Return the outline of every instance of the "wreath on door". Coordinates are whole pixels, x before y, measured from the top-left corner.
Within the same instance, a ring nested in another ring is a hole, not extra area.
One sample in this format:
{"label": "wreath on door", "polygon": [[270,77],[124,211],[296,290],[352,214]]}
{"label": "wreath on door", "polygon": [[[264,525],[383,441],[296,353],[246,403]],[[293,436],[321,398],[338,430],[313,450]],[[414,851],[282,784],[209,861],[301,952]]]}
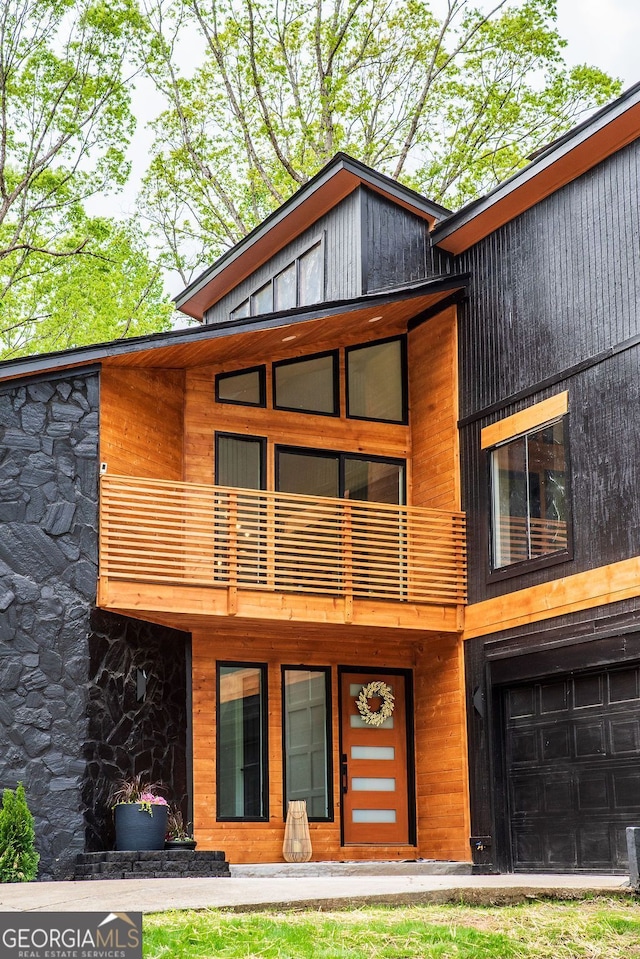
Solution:
{"label": "wreath on door", "polygon": [[[373,681],[363,686],[356,700],[356,704],[364,722],[372,726],[381,726],[392,714],[395,707],[395,699],[390,687],[384,681]],[[372,711],[368,703],[371,698],[380,698],[382,702],[378,710]]]}

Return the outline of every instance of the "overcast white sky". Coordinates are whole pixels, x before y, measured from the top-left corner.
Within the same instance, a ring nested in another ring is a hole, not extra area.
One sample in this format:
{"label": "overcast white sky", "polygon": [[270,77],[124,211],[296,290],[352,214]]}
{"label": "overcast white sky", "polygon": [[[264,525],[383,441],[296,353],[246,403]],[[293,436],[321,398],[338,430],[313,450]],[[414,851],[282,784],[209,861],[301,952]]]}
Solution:
{"label": "overcast white sky", "polygon": [[636,0],[558,0],[558,30],[568,41],[565,57],[570,64],[585,62],[599,67],[622,80],[626,89],[640,80],[640,3]]}

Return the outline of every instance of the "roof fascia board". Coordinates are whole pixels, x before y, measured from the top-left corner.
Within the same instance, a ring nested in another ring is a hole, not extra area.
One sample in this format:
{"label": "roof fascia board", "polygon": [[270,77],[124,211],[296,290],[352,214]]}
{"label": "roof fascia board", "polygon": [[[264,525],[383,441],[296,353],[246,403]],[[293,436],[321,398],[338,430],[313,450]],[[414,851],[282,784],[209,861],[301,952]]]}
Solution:
{"label": "roof fascia board", "polygon": [[[197,319],[215,302],[300,233],[341,201],[359,186],[364,185],[408,209],[428,221],[430,227],[449,211],[389,177],[374,170],[343,153],[338,153],[325,167],[233,247],[221,255],[215,262],[174,299],[177,308]],[[238,265],[244,257],[248,261],[245,268],[225,281],[222,275],[234,265]],[[282,229],[288,218],[291,224],[290,230]],[[270,236],[263,251],[258,248]],[[304,216],[304,207],[308,207],[309,217]]]}
{"label": "roof fascia board", "polygon": [[[527,165],[484,196],[472,202],[437,224],[431,234],[435,245],[455,254],[461,253],[482,238],[583,173],[640,136],[640,122],[636,123],[634,113],[640,113],[640,84],[636,84],[623,95],[544,149]],[[614,132],[616,125],[620,127],[620,135],[614,138],[609,145],[585,155],[582,163],[578,165],[574,177],[548,176],[548,186],[537,195],[531,188],[523,203],[514,202],[504,218],[490,214],[520,191],[532,186],[535,179],[546,173],[551,174],[553,168],[611,128]],[[488,229],[475,231],[480,235],[471,237],[470,223],[485,217]],[[630,123],[624,124],[625,118],[633,118]]]}
{"label": "roof fascia board", "polygon": [[0,383],[13,381],[21,377],[33,377],[43,373],[85,367],[119,355],[142,352],[151,352],[165,348],[186,345],[238,334],[289,326],[342,313],[349,313],[368,307],[375,308],[428,294],[465,287],[470,274],[463,273],[434,277],[389,290],[364,295],[354,299],[329,302],[315,307],[285,311],[279,313],[183,330],[178,330],[81,347],[56,353],[37,354],[12,360],[0,361]]}

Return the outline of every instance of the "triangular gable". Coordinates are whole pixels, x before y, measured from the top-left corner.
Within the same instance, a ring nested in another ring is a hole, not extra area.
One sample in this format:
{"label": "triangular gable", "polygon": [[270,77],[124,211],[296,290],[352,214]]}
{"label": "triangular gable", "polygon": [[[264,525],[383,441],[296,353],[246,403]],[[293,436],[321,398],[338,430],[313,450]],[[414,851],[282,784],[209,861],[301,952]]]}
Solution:
{"label": "triangular gable", "polygon": [[427,221],[430,228],[449,211],[389,177],[379,173],[343,153],[338,153],[325,167],[242,240],[219,258],[215,263],[175,298],[176,307],[196,319],[202,319],[206,310],[360,186],[365,186]]}

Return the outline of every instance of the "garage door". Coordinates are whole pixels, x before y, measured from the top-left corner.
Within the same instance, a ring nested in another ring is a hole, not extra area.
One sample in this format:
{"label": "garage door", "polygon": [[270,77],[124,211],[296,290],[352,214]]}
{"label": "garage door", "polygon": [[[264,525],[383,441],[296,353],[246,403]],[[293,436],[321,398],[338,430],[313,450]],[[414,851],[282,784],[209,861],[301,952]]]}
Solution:
{"label": "garage door", "polygon": [[640,824],[640,668],[635,666],[517,685],[506,689],[504,700],[506,773],[513,865],[515,871],[563,871],[624,872],[627,865],[626,826]]}

